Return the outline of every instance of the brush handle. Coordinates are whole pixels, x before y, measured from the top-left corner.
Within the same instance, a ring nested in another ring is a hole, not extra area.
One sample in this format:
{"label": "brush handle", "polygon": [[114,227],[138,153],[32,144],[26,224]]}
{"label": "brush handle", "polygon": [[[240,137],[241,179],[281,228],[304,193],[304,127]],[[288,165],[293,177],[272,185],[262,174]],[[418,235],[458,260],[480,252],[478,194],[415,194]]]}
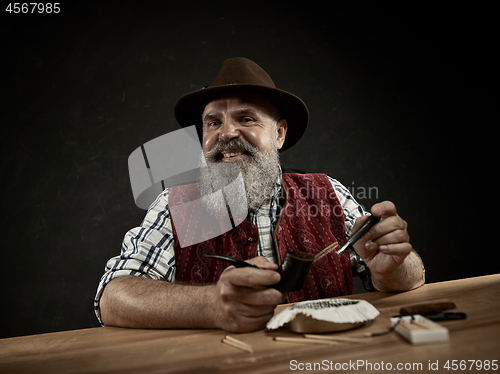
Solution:
{"label": "brush handle", "polygon": [[237,268],[246,267],[251,267],[259,269],[261,268],[243,261],[226,255],[213,253],[205,252],[202,254],[206,257],[213,258],[225,261],[234,266]]}

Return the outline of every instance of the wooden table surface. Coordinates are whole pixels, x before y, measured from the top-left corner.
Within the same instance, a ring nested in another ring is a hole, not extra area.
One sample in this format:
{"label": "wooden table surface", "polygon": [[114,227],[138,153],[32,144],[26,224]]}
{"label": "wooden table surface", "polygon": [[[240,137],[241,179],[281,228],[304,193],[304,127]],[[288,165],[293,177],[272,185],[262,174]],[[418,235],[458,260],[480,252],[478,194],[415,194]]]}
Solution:
{"label": "wooden table surface", "polygon": [[[377,292],[348,296],[353,299],[363,299],[372,303],[381,313],[373,323],[353,330],[335,333],[335,336],[360,337],[366,332],[377,332],[390,328],[389,318],[398,314],[401,307],[413,304],[452,300],[457,306],[456,311],[467,313],[467,318],[463,320],[439,322],[450,331],[450,342],[419,345],[411,345],[394,332],[384,336],[367,338],[358,343],[347,343],[334,346],[311,345],[273,341],[272,336],[299,336],[283,328],[273,331],[262,330],[250,333],[230,335],[253,346],[254,353],[247,353],[220,342],[226,333],[222,330],[206,329],[146,330],[103,327],[11,338],[0,340],[0,373],[18,372],[29,373],[187,373],[195,372],[212,373],[220,372],[245,373],[280,373],[294,371],[312,371],[315,363],[317,371],[346,372],[404,371],[411,372],[500,372],[500,274],[481,277],[429,284],[410,292],[395,294]],[[480,364],[484,369],[477,370]]]}

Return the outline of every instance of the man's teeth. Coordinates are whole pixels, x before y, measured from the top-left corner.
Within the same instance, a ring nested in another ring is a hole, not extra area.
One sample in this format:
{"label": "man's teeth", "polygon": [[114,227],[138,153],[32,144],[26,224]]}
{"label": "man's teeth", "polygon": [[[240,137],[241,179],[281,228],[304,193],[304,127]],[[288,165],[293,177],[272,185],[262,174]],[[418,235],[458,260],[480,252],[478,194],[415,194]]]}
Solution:
{"label": "man's teeth", "polygon": [[239,152],[235,153],[227,153],[223,154],[224,158],[226,158],[238,156],[243,154],[243,152]]}

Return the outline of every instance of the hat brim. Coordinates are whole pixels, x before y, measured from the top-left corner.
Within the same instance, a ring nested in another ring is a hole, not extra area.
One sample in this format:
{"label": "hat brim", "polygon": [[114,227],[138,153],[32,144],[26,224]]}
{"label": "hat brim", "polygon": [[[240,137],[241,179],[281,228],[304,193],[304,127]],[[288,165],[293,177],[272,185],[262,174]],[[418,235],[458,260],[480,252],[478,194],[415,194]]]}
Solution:
{"label": "hat brim", "polygon": [[202,126],[202,116],[205,106],[216,97],[226,93],[245,92],[261,95],[269,100],[280,110],[282,118],[287,120],[288,126],[285,141],[280,151],[288,149],[297,143],[302,137],[306,130],[309,120],[309,112],[307,107],[303,101],[298,97],[286,91],[274,88],[264,86],[244,84],[232,84],[234,85],[215,86],[202,89],[189,93],[181,97],[176,103],[174,107],[174,115],[181,127],[186,127],[194,125],[201,130]]}

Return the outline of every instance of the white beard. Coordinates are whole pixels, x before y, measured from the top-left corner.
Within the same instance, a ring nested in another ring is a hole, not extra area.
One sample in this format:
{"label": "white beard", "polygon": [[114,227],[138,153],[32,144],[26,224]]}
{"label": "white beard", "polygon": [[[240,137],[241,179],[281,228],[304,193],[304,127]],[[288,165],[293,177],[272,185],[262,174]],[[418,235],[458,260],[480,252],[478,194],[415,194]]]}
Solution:
{"label": "white beard", "polygon": [[[279,156],[275,141],[269,152],[262,152],[248,142],[241,139],[237,139],[226,143],[217,143],[205,156],[201,155],[200,166],[200,194],[207,209],[213,213],[225,213],[226,203],[239,201],[238,207],[231,204],[231,214],[246,216],[246,211],[257,211],[262,204],[270,200],[271,194],[279,175]],[[245,149],[250,155],[249,160],[227,163],[216,160],[222,150],[238,150]],[[221,201],[222,196],[213,193],[220,190],[224,191],[226,202]],[[241,172],[243,183],[238,183],[238,176]],[[242,198],[246,195],[246,204]]]}

